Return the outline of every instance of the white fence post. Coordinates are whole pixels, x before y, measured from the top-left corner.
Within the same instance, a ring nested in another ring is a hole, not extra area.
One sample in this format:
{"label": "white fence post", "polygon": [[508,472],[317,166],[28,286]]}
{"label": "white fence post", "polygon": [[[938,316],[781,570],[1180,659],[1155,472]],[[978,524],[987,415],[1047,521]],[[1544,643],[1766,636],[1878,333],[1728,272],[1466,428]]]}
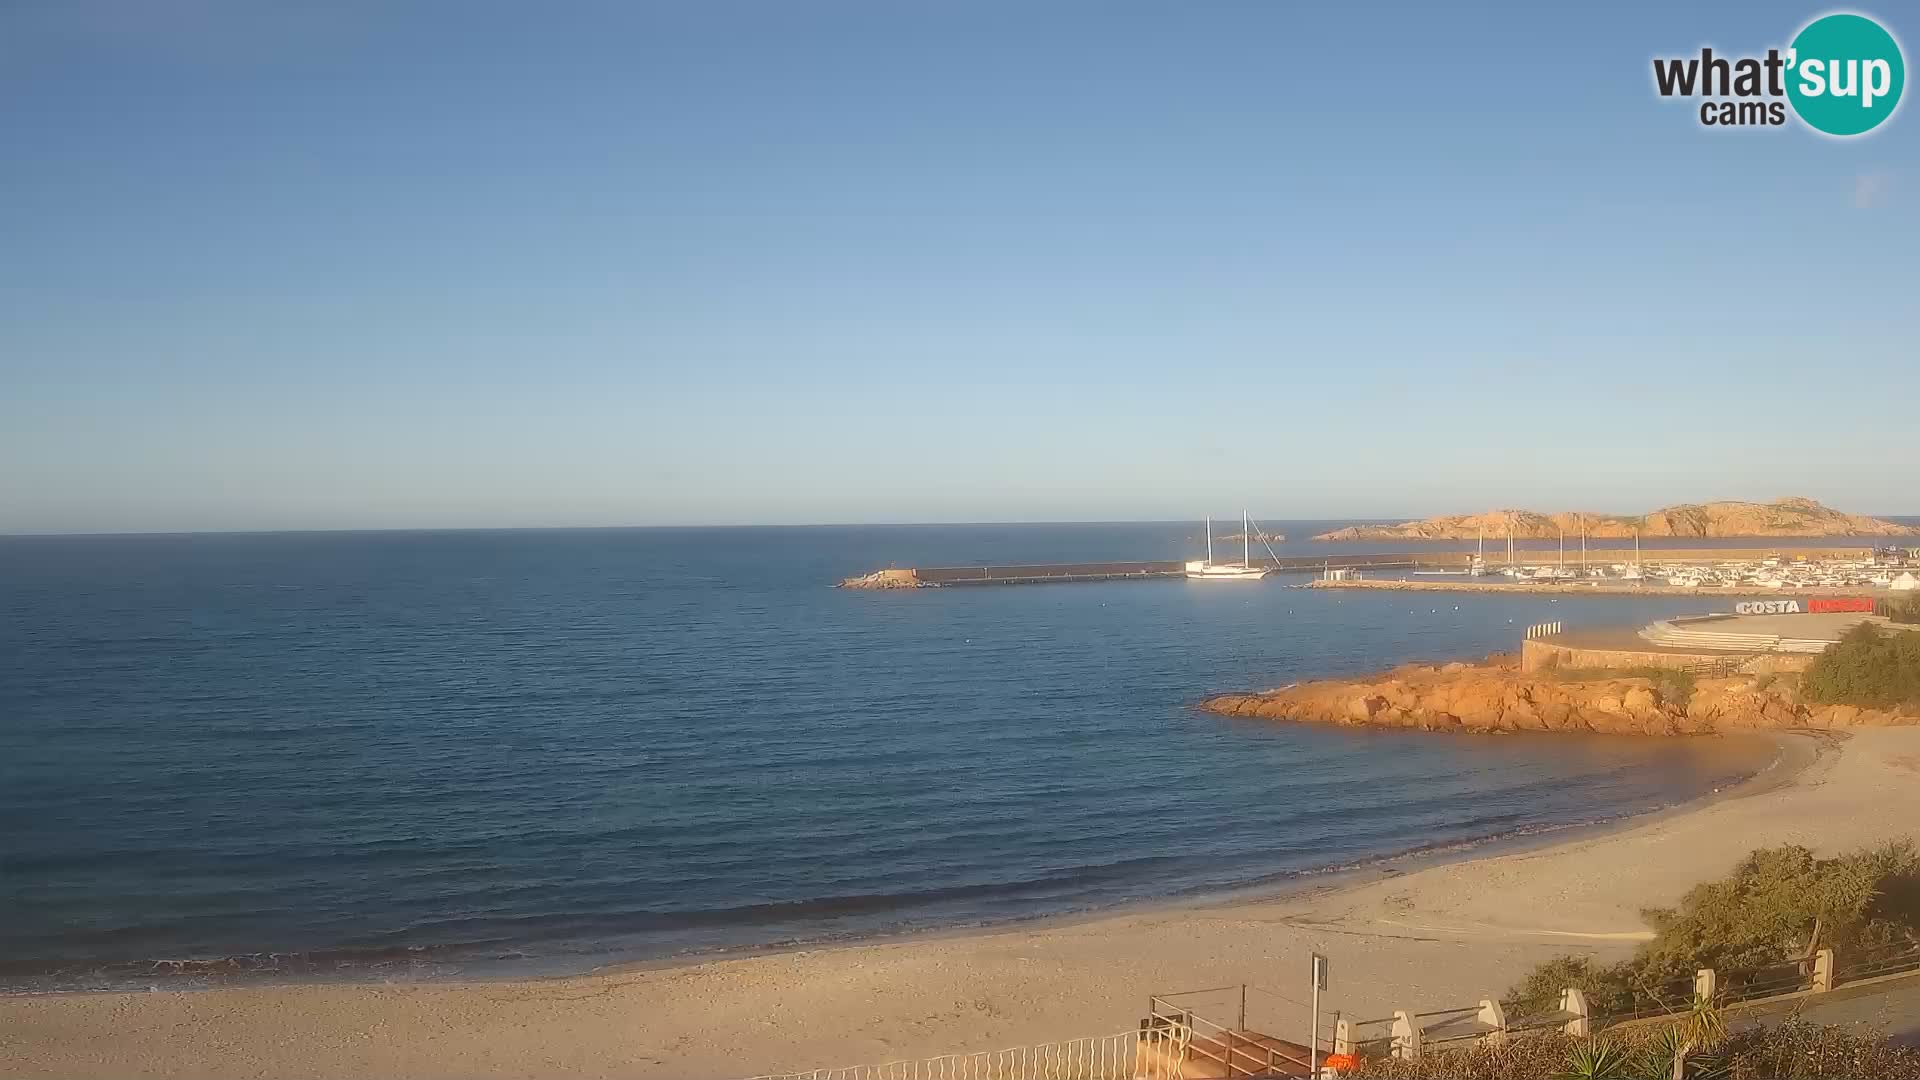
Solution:
{"label": "white fence post", "polygon": [[1576,987],[1563,988],[1561,999],[1561,1010],[1571,1015],[1571,1019],[1563,1025],[1564,1034],[1575,1037],[1588,1037],[1591,1033],[1590,1009],[1584,991]]}
{"label": "white fence post", "polygon": [[1500,1045],[1506,1042],[1508,1035],[1508,1028],[1504,1010],[1497,1000],[1483,999],[1480,1003],[1480,1008],[1476,1018],[1479,1022],[1491,1028],[1485,1037],[1486,1041],[1493,1045]]}
{"label": "white fence post", "polygon": [[1697,969],[1694,984],[1694,992],[1697,999],[1712,1002],[1717,999],[1717,972],[1712,968]]}
{"label": "white fence post", "polygon": [[1333,1053],[1351,1055],[1355,1052],[1351,1021],[1343,1016],[1336,1021],[1333,1039]]}
{"label": "white fence post", "polygon": [[1827,992],[1833,990],[1834,980],[1835,954],[1832,949],[1821,949],[1815,955],[1811,990],[1815,992]]}
{"label": "white fence post", "polygon": [[1421,1052],[1422,1032],[1412,1013],[1406,1010],[1395,1010],[1392,1031],[1393,1056],[1406,1061],[1417,1060]]}

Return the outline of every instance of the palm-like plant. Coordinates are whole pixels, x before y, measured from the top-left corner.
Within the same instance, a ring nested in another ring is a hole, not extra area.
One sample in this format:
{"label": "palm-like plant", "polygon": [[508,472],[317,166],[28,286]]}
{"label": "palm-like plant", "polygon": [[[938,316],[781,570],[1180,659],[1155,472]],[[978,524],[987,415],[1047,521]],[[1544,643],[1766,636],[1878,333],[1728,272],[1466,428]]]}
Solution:
{"label": "palm-like plant", "polygon": [[1647,1080],[1720,1080],[1727,1075],[1729,1067],[1716,1042],[1703,1045],[1685,1022],[1663,1027],[1643,1045],[1641,1051],[1640,1076]]}
{"label": "palm-like plant", "polygon": [[1693,1046],[1705,1049],[1716,1047],[1726,1040],[1727,1032],[1724,1011],[1719,1004],[1710,998],[1696,994],[1687,1010],[1682,1014],[1678,1029]]}
{"label": "palm-like plant", "polygon": [[1634,1080],[1632,1073],[1635,1062],[1633,1056],[1617,1043],[1605,1038],[1592,1038],[1576,1043],[1569,1053],[1567,1068],[1559,1080]]}

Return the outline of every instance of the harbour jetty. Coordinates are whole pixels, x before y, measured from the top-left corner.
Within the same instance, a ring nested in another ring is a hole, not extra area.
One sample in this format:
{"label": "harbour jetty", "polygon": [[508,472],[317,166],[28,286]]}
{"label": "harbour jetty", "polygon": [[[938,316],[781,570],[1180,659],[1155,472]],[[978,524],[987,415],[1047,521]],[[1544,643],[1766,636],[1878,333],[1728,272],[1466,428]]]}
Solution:
{"label": "harbour jetty", "polygon": [[[985,565],[882,570],[842,580],[839,587],[857,589],[880,589],[1179,578],[1186,575],[1187,563],[1176,560],[1013,565]],[[1248,565],[1278,572],[1320,573],[1332,570],[1436,570],[1464,572],[1474,557],[1466,552],[1418,552],[1286,557],[1249,557]]]}
{"label": "harbour jetty", "polygon": [[[1315,587],[1465,591],[1515,591],[1684,595],[1727,595],[1725,588],[1705,587],[1695,590],[1630,580],[1583,577],[1559,581],[1510,581],[1492,576],[1491,561],[1468,551],[1407,551],[1294,556],[1250,556],[1247,565],[1280,573],[1324,575]],[[1180,578],[1186,574],[1186,563],[1178,560],[890,568],[850,577],[838,582],[842,588],[882,590],[970,585],[1047,583]],[[1666,564],[1705,564],[1762,555],[1756,548],[1664,548],[1643,553]],[[1872,549],[1859,546],[1800,546],[1769,553],[1786,560],[1860,559]],[[1630,549],[1594,549],[1578,559],[1576,564],[1591,566],[1627,565],[1639,562],[1644,554]],[[1368,572],[1402,571],[1431,577],[1369,578]],[[1783,595],[1819,595],[1823,589],[1771,589]],[[1541,550],[1523,549],[1517,554],[1532,561],[1550,561]],[[1487,577],[1468,575],[1477,562],[1488,571]],[[1770,592],[1759,588],[1741,591]]]}

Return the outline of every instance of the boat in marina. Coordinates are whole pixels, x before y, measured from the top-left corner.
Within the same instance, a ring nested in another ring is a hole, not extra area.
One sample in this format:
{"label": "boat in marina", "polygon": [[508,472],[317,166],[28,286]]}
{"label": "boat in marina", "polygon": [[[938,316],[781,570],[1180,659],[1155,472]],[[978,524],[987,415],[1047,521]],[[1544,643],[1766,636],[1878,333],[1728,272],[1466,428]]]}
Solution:
{"label": "boat in marina", "polygon": [[1210,516],[1206,522],[1207,556],[1205,560],[1191,560],[1185,563],[1185,576],[1194,580],[1225,581],[1249,581],[1262,579],[1271,572],[1268,568],[1252,566],[1250,556],[1250,546],[1252,531],[1250,521],[1243,509],[1243,561],[1239,564],[1223,564],[1215,562]]}

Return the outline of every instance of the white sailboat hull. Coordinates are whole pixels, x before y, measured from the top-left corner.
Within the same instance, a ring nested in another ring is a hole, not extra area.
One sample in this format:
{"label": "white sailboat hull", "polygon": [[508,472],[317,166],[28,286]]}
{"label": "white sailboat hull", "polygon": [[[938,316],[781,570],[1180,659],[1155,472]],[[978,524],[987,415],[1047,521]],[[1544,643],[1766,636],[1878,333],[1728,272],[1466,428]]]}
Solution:
{"label": "white sailboat hull", "polygon": [[1243,563],[1238,565],[1213,563],[1213,545],[1211,529],[1211,518],[1207,518],[1207,558],[1203,560],[1190,560],[1185,565],[1186,577],[1191,580],[1232,581],[1256,581],[1265,577],[1271,571],[1265,568],[1256,568],[1251,565],[1250,546],[1252,531],[1250,520],[1243,510]]}
{"label": "white sailboat hull", "polygon": [[1207,566],[1189,567],[1186,571],[1186,577],[1192,580],[1225,581],[1251,581],[1260,580],[1272,571],[1263,568],[1236,566]]}

